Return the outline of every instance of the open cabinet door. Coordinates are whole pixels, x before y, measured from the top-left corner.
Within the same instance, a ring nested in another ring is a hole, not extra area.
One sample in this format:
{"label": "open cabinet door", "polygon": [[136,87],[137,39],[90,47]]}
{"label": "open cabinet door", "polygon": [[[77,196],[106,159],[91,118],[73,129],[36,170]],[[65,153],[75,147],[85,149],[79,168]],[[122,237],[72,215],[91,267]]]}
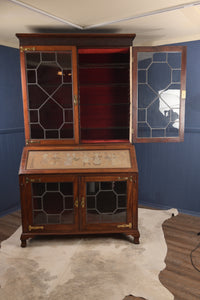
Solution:
{"label": "open cabinet door", "polygon": [[158,47],[135,47],[133,50],[133,83],[132,87],[133,91],[133,142],[141,143],[144,142],[178,142],[183,141],[184,137],[185,100],[186,96],[186,92],[185,88],[186,82],[186,47],[182,46],[160,46]]}

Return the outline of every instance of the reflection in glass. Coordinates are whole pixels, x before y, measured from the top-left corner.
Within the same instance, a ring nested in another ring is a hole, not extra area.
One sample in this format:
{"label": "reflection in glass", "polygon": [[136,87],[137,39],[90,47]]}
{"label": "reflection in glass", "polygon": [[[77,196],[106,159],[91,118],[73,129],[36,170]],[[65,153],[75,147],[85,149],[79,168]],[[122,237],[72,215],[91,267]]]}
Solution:
{"label": "reflection in glass", "polygon": [[181,52],[139,52],[137,57],[138,59],[138,118],[137,131],[138,137],[175,137],[179,136],[180,101],[181,79]]}

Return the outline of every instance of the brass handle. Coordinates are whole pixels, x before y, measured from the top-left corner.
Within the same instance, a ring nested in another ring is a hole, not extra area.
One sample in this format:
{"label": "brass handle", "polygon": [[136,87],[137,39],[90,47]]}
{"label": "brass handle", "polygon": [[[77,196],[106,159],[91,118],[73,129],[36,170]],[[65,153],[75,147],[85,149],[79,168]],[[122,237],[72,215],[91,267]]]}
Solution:
{"label": "brass handle", "polygon": [[28,231],[35,230],[40,230],[38,229],[43,230],[44,228],[44,226],[35,226],[29,225],[28,229],[30,230]]}
{"label": "brass handle", "polygon": [[81,207],[84,208],[85,206],[85,198],[83,196],[81,202]]}
{"label": "brass handle", "polygon": [[79,204],[78,197],[76,197],[74,205],[75,208],[78,208]]}
{"label": "brass handle", "polygon": [[117,228],[132,228],[132,223],[128,223],[130,224],[125,224],[117,225]]}

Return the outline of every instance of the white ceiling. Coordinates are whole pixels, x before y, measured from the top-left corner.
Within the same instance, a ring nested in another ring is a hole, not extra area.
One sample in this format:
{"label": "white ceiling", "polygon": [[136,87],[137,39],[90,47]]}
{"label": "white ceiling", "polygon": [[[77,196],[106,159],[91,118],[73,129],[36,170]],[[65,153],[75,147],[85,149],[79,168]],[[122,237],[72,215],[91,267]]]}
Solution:
{"label": "white ceiling", "polygon": [[50,0],[0,0],[0,45],[14,47],[18,48],[18,41],[14,33],[67,32],[80,32],[123,33],[136,33],[136,39],[133,41],[135,46],[161,45],[196,40],[200,40],[200,1],[184,0],[122,0]]}

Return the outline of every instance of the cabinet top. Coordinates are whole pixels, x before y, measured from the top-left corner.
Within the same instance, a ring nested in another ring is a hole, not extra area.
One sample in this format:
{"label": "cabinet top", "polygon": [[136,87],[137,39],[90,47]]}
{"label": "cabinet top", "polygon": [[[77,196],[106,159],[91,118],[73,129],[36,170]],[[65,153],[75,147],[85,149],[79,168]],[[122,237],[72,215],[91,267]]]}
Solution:
{"label": "cabinet top", "polygon": [[16,35],[20,42],[20,46],[43,45],[73,45],[81,47],[97,46],[99,47],[116,46],[123,47],[127,46],[132,46],[132,43],[136,35],[134,34],[106,34],[98,33],[100,34],[86,33],[74,33],[70,34],[60,33],[43,33],[37,34],[39,33],[17,33]]}

